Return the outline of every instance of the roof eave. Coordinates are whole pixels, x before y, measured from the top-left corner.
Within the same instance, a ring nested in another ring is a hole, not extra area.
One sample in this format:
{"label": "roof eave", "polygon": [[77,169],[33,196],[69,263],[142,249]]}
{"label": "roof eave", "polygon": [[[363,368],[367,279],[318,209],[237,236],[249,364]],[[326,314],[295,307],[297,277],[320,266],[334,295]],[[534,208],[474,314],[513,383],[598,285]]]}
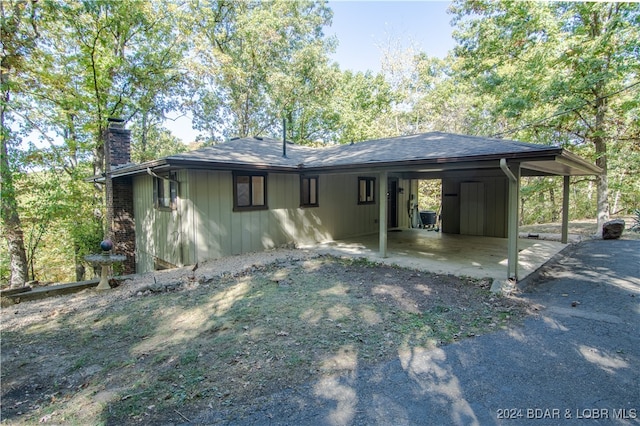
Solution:
{"label": "roof eave", "polygon": [[459,157],[442,157],[438,158],[395,161],[376,161],[346,164],[337,165],[315,166],[304,166],[304,171],[321,172],[352,171],[357,169],[382,167],[387,168],[391,168],[414,169],[426,166],[429,169],[437,169],[442,168],[451,169],[455,169],[458,163],[461,169],[465,169],[470,167],[470,165],[478,165],[483,164],[487,167],[499,167],[497,161],[503,158],[520,162],[531,161],[545,159],[553,159],[561,152],[561,148],[553,148],[541,153],[533,153],[529,152],[519,153],[504,153]]}
{"label": "roof eave", "polygon": [[238,163],[227,162],[192,160],[180,160],[170,162],[171,167],[176,168],[203,169],[212,170],[211,169],[229,171],[237,170],[254,171],[268,171],[288,173],[300,171],[300,167],[295,165],[278,165],[260,164]]}
{"label": "roof eave", "polygon": [[[255,171],[268,171],[288,173],[294,173],[300,171],[300,167],[292,165],[290,166],[284,166],[280,165],[276,166],[265,164],[248,164],[212,161],[194,160],[173,159],[169,158],[147,162],[115,170],[111,174],[112,178],[116,178],[126,176],[147,174],[147,169],[155,170],[160,167],[171,169],[194,169],[219,170],[230,171],[234,170]],[[87,180],[92,181],[97,181],[104,180],[104,176],[95,176]]]}
{"label": "roof eave", "polygon": [[552,160],[540,160],[522,163],[522,167],[529,170],[544,174],[566,176],[584,176],[601,175],[604,171],[599,167],[566,150],[562,150],[560,154],[555,156]]}
{"label": "roof eave", "polygon": [[[117,168],[109,172],[112,178],[116,178],[121,177],[134,175],[145,174],[148,168],[155,169],[159,167],[167,164],[166,159],[159,159],[137,164],[134,164],[122,167]],[[106,173],[99,175],[95,175],[84,180],[90,182],[103,182],[106,177]]]}
{"label": "roof eave", "polygon": [[585,175],[601,175],[605,173],[602,168],[588,161],[581,157],[576,154],[570,152],[563,149],[562,152],[560,161],[567,164],[571,164],[574,168],[583,170]]}
{"label": "roof eave", "polygon": [[[333,172],[355,172],[359,170],[386,169],[393,169],[413,171],[420,170],[434,171],[440,169],[446,170],[499,167],[496,162],[503,158],[521,163],[524,168],[545,174],[564,175],[597,175],[602,174],[602,169],[576,155],[558,147],[548,147],[541,151],[508,153],[497,153],[471,156],[443,157],[428,159],[402,160],[392,161],[374,161],[353,163],[318,165],[278,165],[224,162],[212,160],[198,160],[169,157],[129,166],[122,167],[111,172],[112,178],[135,175],[146,174],[147,169],[155,170],[160,167],[174,169],[198,169],[231,171],[235,170],[265,172],[293,173],[308,172],[328,173]],[[87,181],[103,181],[105,176],[94,176]]]}

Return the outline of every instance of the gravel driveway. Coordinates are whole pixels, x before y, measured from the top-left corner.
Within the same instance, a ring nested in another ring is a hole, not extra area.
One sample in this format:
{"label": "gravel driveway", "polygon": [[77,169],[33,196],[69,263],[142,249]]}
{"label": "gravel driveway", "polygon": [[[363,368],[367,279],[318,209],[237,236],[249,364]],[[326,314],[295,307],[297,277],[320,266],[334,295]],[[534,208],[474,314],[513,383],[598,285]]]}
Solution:
{"label": "gravel driveway", "polygon": [[[433,350],[414,348],[398,355],[396,360],[370,368],[360,368],[349,374],[331,376],[298,388],[285,390],[262,402],[259,409],[242,419],[231,420],[230,424],[315,425],[420,425],[442,424],[469,425],[506,424],[510,425],[601,424],[640,424],[640,240],[597,241],[593,240],[573,246],[546,266],[535,282],[530,282],[521,295],[539,307],[539,315],[527,319],[523,326],[467,340]],[[191,424],[220,423],[220,413],[202,412]]]}

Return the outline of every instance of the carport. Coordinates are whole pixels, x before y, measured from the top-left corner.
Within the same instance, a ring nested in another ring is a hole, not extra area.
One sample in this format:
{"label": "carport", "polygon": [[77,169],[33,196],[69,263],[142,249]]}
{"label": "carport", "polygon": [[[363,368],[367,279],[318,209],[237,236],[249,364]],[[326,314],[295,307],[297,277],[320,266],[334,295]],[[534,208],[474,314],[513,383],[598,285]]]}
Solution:
{"label": "carport", "polygon": [[[567,243],[570,176],[600,175],[602,169],[563,148],[499,139],[433,132],[428,133],[367,141],[327,150],[321,158],[316,158],[304,165],[306,169],[327,172],[375,173],[378,178],[377,197],[379,208],[379,229],[376,237],[378,257],[384,259],[420,259],[425,262],[437,259],[433,270],[452,271],[458,269],[469,273],[490,267],[492,278],[514,282],[536,269]],[[560,243],[519,240],[519,203],[520,181],[522,176],[563,176],[562,234]],[[442,232],[434,237],[412,229],[403,229],[398,232],[389,232],[387,216],[389,210],[388,199],[390,178],[409,182],[409,199],[417,197],[417,180],[422,179],[442,179]],[[333,248],[370,253],[374,246],[369,236],[350,241],[333,243]],[[439,265],[451,262],[451,266]]]}

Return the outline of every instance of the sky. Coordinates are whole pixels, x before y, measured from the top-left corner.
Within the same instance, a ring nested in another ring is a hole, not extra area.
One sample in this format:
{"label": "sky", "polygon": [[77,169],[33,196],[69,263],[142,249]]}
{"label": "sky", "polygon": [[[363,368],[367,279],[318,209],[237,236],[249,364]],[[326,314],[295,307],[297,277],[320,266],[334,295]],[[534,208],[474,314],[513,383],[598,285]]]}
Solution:
{"label": "sky", "polygon": [[455,46],[451,35],[452,29],[450,25],[451,17],[446,12],[450,2],[440,1],[330,1],[329,5],[334,13],[332,26],[324,32],[328,35],[336,35],[339,43],[333,58],[343,70],[350,69],[356,71],[380,71],[381,47],[387,46],[390,39],[399,40],[405,49],[411,45],[431,56],[443,57]]}
{"label": "sky", "polygon": [[[451,35],[453,29],[450,25],[451,17],[446,12],[450,2],[442,1],[379,1],[333,0],[328,3],[333,12],[333,25],[325,30],[326,36],[337,36],[338,45],[332,59],[339,64],[342,70],[365,71],[370,70],[376,72],[381,70],[381,47],[389,46],[389,41],[400,42],[402,48],[413,47],[431,56],[444,57],[455,45]],[[167,121],[166,125],[172,133],[186,143],[194,140],[198,133],[191,128],[191,123],[189,117],[182,117],[173,121]]]}

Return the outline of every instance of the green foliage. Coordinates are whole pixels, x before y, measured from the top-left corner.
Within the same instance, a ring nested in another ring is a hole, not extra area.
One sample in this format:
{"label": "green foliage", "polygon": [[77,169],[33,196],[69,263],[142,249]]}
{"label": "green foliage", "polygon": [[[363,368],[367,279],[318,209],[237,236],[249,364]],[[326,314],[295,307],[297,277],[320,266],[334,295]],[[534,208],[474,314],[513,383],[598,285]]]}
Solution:
{"label": "green foliage", "polygon": [[[133,141],[140,159],[150,159],[149,149],[157,154],[178,152],[181,148],[161,127],[161,116],[177,106],[175,92],[185,79],[181,67],[186,45],[181,37],[175,37],[177,3],[161,0],[152,2],[124,1],[81,1],[11,2],[8,9],[3,8],[3,39],[4,43],[6,12],[29,8],[14,21],[16,52],[11,70],[11,98],[7,106],[11,114],[3,114],[3,127],[11,140],[25,140],[19,147],[21,155],[11,156],[16,163],[11,174],[17,179],[25,172],[16,195],[19,213],[24,220],[26,244],[31,276],[46,280],[73,277],[73,265],[81,263],[82,255],[95,251],[104,233],[101,216],[103,189],[86,184],[83,179],[104,170],[103,136],[108,116],[118,116],[140,123],[139,141]],[[149,136],[155,139],[148,144]]]}
{"label": "green foliage", "polygon": [[419,195],[418,199],[420,211],[426,210],[439,212],[442,201],[442,188],[441,181],[433,179],[434,180],[420,180],[418,184],[418,191]]}
{"label": "green foliage", "polygon": [[[75,265],[82,263],[83,256],[97,251],[103,235],[103,225],[100,213],[96,215],[97,207],[93,208],[93,189],[90,184],[77,180],[54,170],[44,170],[25,174],[21,179],[19,189],[20,214],[24,228],[30,279],[42,281],[67,281],[75,278]],[[89,169],[83,168],[86,174]]]}
{"label": "green foliage", "polygon": [[187,151],[187,146],[181,142],[159,123],[149,124],[144,114],[141,120],[135,120],[130,127],[132,134],[131,159],[134,162],[139,163]]}
{"label": "green foliage", "polygon": [[385,135],[413,134],[422,132],[437,131],[476,135],[487,135],[500,131],[504,126],[504,120],[490,114],[491,107],[495,102],[490,97],[480,93],[471,79],[464,77],[460,71],[463,63],[459,58],[452,56],[442,59],[431,57],[412,48],[396,51],[392,45],[384,54],[383,67],[384,76],[391,89],[390,103],[391,113],[382,114],[377,120],[383,124]]}
{"label": "green foliage", "polygon": [[379,119],[389,113],[393,95],[389,86],[382,74],[375,75],[370,72],[363,73],[359,72],[355,73],[347,70],[337,76],[338,83],[331,97],[329,107],[325,112],[325,126],[333,132],[326,134],[325,139],[341,143],[349,143],[382,137],[386,135],[386,130],[383,121]]}
{"label": "green foliage", "polygon": [[188,63],[192,73],[189,87],[190,99],[184,107],[193,113],[195,128],[206,132],[211,143],[233,136],[244,136],[265,133],[280,135],[282,118],[289,120],[290,140],[301,141],[313,140],[316,132],[320,130],[317,109],[326,104],[333,89],[335,80],[329,77],[336,71],[328,65],[328,55],[333,49],[333,41],[323,36],[322,29],[331,21],[331,10],[322,2],[277,0],[269,2],[190,2],[180,24],[192,42],[193,60]]}
{"label": "green foliage", "polygon": [[[520,194],[520,225],[526,225],[548,223],[557,223],[561,221],[562,207],[563,179],[559,177],[531,177],[522,179]],[[594,179],[573,177],[570,184],[571,192],[569,198],[569,220],[586,218],[592,216],[596,206],[597,191]]]}
{"label": "green foliage", "polygon": [[39,21],[35,2],[0,2],[0,37],[2,48],[0,60],[0,178],[1,185],[0,206],[3,239],[6,243],[7,253],[0,269],[0,277],[7,280],[12,288],[25,285],[28,275],[27,263],[23,232],[18,210],[16,183],[20,167],[16,159],[21,156],[15,154],[21,135],[12,128],[16,115],[12,104],[14,95],[21,90],[21,75],[29,63],[28,58],[34,49],[34,45],[38,35],[37,29]]}
{"label": "green foliage", "polygon": [[601,222],[609,216],[609,183],[623,176],[629,177],[628,166],[619,161],[618,152],[636,151],[639,133],[638,109],[640,83],[637,79],[640,60],[640,5],[629,3],[470,1],[454,2],[452,9],[457,30],[453,33],[457,41],[456,55],[461,59],[460,77],[473,83],[477,91],[491,99],[489,112],[493,118],[506,120],[507,128],[497,133],[521,140],[542,143],[559,143],[593,159],[606,173],[597,180],[598,217]]}
{"label": "green foliage", "polygon": [[634,216],[633,217],[634,222],[631,228],[630,229],[635,232],[640,232],[640,209],[635,209],[633,213]]}

